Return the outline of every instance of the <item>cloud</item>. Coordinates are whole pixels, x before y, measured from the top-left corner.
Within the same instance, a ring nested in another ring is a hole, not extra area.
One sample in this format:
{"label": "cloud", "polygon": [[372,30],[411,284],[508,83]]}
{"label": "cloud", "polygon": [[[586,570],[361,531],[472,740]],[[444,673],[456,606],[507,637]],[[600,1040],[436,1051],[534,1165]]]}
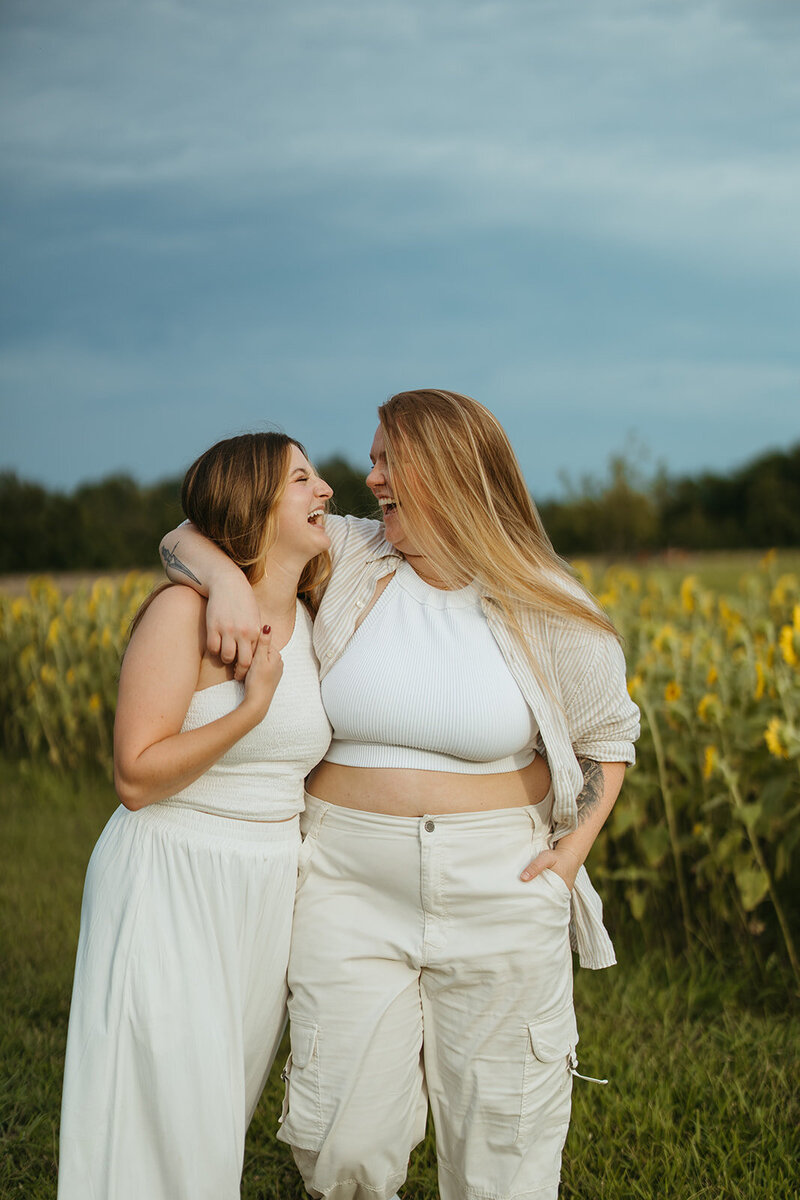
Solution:
{"label": "cloud", "polygon": [[796,62],[800,8],[776,0],[388,0],[205,1],[201,0],[6,0],[0,44],[0,150],[6,278],[1,386],[12,432],[3,453],[39,477],[70,480],[125,464],[145,479],[172,472],[216,437],[271,417],[287,425],[317,455],[336,449],[362,459],[375,404],[393,390],[432,383],[477,393],[507,421],[531,477],[554,491],[558,468],[602,461],[632,428],[678,463],[736,462],[768,441],[797,436],[796,274],[800,252],[800,167],[795,150],[800,91]]}
{"label": "cloud", "polygon": [[[259,0],[237,0],[228,6],[161,0],[108,4],[83,0],[55,21],[18,15],[7,56],[5,162],[17,186],[91,192],[161,195],[166,208],[188,203],[212,223],[224,214],[315,195],[325,222],[387,246],[462,230],[509,227],[533,231],[566,228],[587,237],[710,261],[720,270],[776,273],[797,270],[800,236],[795,216],[800,200],[800,165],[793,150],[799,96],[793,40],[776,36],[774,5],[759,22],[744,5],[616,0],[607,3],[451,0],[433,6],[414,0],[375,5],[365,0],[307,0],[267,7]],[[336,206],[324,213],[326,189],[335,194]]]}

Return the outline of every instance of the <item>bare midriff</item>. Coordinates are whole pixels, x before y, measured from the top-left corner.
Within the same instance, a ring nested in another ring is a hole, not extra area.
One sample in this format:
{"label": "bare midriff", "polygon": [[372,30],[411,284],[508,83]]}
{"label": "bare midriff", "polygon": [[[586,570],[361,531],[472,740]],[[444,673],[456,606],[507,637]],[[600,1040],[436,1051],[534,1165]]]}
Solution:
{"label": "bare midriff", "polygon": [[399,768],[352,767],[323,761],[311,772],[306,787],[310,794],[326,802],[347,808],[390,815],[414,817],[428,815],[495,810],[536,804],[545,798],[550,787],[550,771],[541,756],[535,755],[533,761],[522,770],[482,775]]}

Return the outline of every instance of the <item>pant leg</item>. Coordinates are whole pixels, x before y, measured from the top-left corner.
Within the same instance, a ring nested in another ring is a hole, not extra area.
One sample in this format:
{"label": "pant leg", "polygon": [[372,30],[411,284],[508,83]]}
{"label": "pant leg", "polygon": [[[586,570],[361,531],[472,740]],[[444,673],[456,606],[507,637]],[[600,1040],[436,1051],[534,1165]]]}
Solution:
{"label": "pant leg", "polygon": [[[155,806],[136,814],[119,809],[99,841],[88,870],[68,1037],[62,1111],[58,1200],[233,1200],[239,1196],[244,1140],[251,1105],[267,1068],[273,1042],[253,1044],[282,1023],[286,954],[296,869],[297,832],[274,827]],[[272,976],[258,1019],[250,1018],[264,972]],[[271,930],[278,929],[277,952],[271,950]],[[264,959],[254,978],[253,961]]]}
{"label": "pant leg", "polygon": [[290,1143],[309,1192],[333,1200],[387,1200],[405,1179],[410,1151],[424,1136],[427,1105],[421,1061],[422,1017],[419,989],[419,953],[422,931],[415,861],[418,857],[416,823],[403,818],[386,818],[339,809],[308,798],[309,831],[303,848],[289,969],[291,1058],[287,1066],[287,1097],[279,1139]]}
{"label": "pant leg", "polygon": [[429,842],[432,875],[431,904],[440,912],[440,938],[422,971],[421,984],[425,1038],[424,1063],[437,1140],[441,1200],[553,1200],[558,1194],[561,1154],[569,1122],[571,1095],[569,1055],[577,1040],[572,998],[572,969],[568,933],[570,898],[566,885],[551,871],[524,885],[519,879],[520,870],[546,842],[526,810],[505,810],[482,826],[480,820],[436,818]]}
{"label": "pant leg", "polygon": [[276,1056],[286,1027],[288,990],[286,977],[290,950],[300,837],[298,821],[271,823],[272,843],[257,866],[254,862],[239,912],[239,940],[242,1057],[244,1070],[245,1109],[245,1130],[249,1125]]}

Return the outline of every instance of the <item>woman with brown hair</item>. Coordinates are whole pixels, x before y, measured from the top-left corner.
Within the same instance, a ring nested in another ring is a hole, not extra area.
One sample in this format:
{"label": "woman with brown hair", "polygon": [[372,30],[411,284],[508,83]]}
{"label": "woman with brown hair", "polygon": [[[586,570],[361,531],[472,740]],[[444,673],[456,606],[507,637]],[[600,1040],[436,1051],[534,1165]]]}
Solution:
{"label": "woman with brown hair", "polygon": [[[549,1200],[556,1195],[577,1059],[570,942],[590,968],[615,962],[599,902],[582,865],[618,794],[638,729],[638,713],[626,691],[623,657],[613,627],[553,552],[503,429],[491,413],[468,396],[434,389],[397,394],[380,408],[368,483],[382,509],[384,523],[328,518],[334,569],[315,621],[314,638],[334,741],[308,782],[290,970],[291,1055],[281,1139],[290,1143],[312,1196],[382,1200],[403,1184],[410,1150],[424,1135],[428,1102],[434,1116],[442,1200]],[[252,624],[231,574],[211,551],[187,534],[182,549],[217,603],[209,636],[238,650],[240,671],[248,664]]]}
{"label": "woman with brown hair", "polygon": [[220,656],[205,649],[205,600],[191,589],[164,585],[140,609],[121,670],[114,738],[115,785],[121,802],[94,849],[86,877],[66,1055],[60,1141],[59,1200],[232,1200],[239,1196],[245,1133],[285,1026],[287,962],[296,878],[304,776],[328,746],[331,732],[320,699],[317,662],[311,645],[311,617],[330,564],[323,515],[332,490],[316,474],[298,443],[279,433],[246,434],[214,445],[188,470],[181,498],[187,515],[237,572],[258,616],[259,633],[247,680],[240,684]]}

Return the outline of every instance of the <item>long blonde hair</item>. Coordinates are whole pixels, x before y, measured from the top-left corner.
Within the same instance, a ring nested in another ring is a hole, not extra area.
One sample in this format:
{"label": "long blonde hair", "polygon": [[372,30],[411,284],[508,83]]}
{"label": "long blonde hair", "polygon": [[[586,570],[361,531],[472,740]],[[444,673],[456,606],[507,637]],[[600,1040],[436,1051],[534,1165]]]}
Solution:
{"label": "long blonde hair", "polygon": [[[182,485],[181,502],[185,514],[203,535],[220,547],[243,572],[250,583],[256,583],[263,576],[265,555],[277,537],[278,507],[287,487],[292,446],[296,446],[307,458],[304,447],[296,440],[278,432],[255,432],[219,441],[198,457],[185,474]],[[314,614],[317,609],[332,565],[329,554],[324,552],[311,559],[302,572],[298,585],[298,593]],[[148,596],[135,616],[130,629],[131,634],[155,596],[171,584],[162,584]]]}
{"label": "long blonde hair", "polygon": [[378,410],[394,497],[402,511],[402,524],[412,542],[418,542],[444,584],[455,589],[475,579],[498,604],[518,633],[524,612],[544,611],[615,633],[612,623],[579,584],[554,549],[546,533],[504,429],[490,410],[468,396],[440,389],[422,389],[395,394]]}

